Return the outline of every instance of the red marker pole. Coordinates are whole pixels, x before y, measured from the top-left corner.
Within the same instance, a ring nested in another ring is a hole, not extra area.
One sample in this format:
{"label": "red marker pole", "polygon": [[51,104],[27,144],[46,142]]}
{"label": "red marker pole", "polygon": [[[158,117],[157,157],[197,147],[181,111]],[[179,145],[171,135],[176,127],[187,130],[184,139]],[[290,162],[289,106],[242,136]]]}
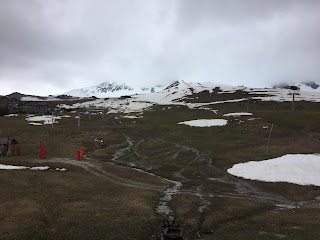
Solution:
{"label": "red marker pole", "polygon": [[16,155],[17,153],[17,156],[20,156],[20,146],[18,144],[16,152],[17,151]]}
{"label": "red marker pole", "polygon": [[42,159],[43,157],[42,153],[43,154],[42,148],[40,148],[39,153],[39,159]]}
{"label": "red marker pole", "polygon": [[84,153],[84,151],[82,147],[80,147],[79,151],[80,149],[80,153],[81,159],[83,157]]}
{"label": "red marker pole", "polygon": [[77,152],[77,160],[80,161],[81,159],[81,151],[79,149]]}
{"label": "red marker pole", "polygon": [[44,160],[46,157],[46,148],[44,146],[42,149],[42,156]]}
{"label": "red marker pole", "polygon": [[46,148],[44,140],[42,143],[42,154],[44,156],[42,156],[44,160],[46,157],[46,152],[47,154]]}

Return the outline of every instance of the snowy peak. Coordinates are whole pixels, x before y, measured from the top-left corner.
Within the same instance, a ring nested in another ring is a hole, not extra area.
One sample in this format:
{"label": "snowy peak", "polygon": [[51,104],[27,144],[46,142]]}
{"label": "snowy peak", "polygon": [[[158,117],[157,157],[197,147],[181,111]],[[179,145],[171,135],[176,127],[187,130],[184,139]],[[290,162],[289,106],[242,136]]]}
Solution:
{"label": "snowy peak", "polygon": [[303,84],[313,89],[317,89],[320,90],[319,85],[320,87],[320,85],[313,81],[305,81],[307,82],[303,82]]}
{"label": "snowy peak", "polygon": [[276,89],[276,88],[281,89],[289,88],[291,86],[295,86],[299,87],[301,91],[312,92],[320,92],[320,84],[319,84],[314,81],[303,81],[305,82],[295,83],[290,83],[284,82],[273,85],[273,88]]}
{"label": "snowy peak", "polygon": [[[209,82],[200,82],[202,83],[192,82],[188,83],[182,80],[183,81],[175,81],[167,87],[165,87],[158,85],[154,87],[132,87],[125,84],[121,84],[113,82],[105,82],[95,86],[77,89],[70,91],[64,94],[70,96],[87,98],[94,96],[98,98],[105,98],[137,95],[149,95],[142,97],[148,99],[161,99],[164,101],[189,101],[191,98],[198,99],[193,101],[198,101],[225,100],[237,97],[241,98],[248,97],[248,94],[253,95],[265,94],[273,96],[278,94],[282,95],[286,94],[288,86],[293,86],[294,84],[288,84],[284,83],[275,85],[272,89],[255,89],[242,86],[232,86]],[[294,86],[299,86],[302,92],[311,92],[309,95],[316,92],[320,93],[320,86],[315,82],[305,82]]]}
{"label": "snowy peak", "polygon": [[105,98],[112,97],[119,97],[127,95],[143,94],[159,92],[165,89],[167,90],[175,88],[181,85],[186,84],[183,80],[181,84],[179,81],[176,81],[166,87],[160,84],[153,86],[132,87],[125,84],[121,84],[114,82],[104,82],[99,84],[95,86],[76,89],[70,91],[63,94],[69,96],[86,98],[89,97]]}
{"label": "snowy peak", "polygon": [[176,81],[174,82],[165,88],[164,90],[170,90],[168,89],[176,87],[181,83],[179,81]]}
{"label": "snowy peak", "polygon": [[163,86],[159,85],[158,85],[154,87],[148,87],[134,88],[129,86],[125,84],[121,84],[114,82],[104,82],[95,86],[77,89],[64,93],[64,95],[67,95],[77,97],[84,97],[84,98],[93,96],[99,98],[118,97],[126,95],[130,95],[146,93],[152,92],[159,91],[163,89]]}
{"label": "snowy peak", "polygon": [[[140,112],[153,106],[154,105],[177,105],[186,106],[192,109],[196,108],[208,110],[208,106],[218,104],[240,102],[246,103],[260,101],[285,102],[292,101],[291,89],[283,88],[249,88],[242,86],[231,86],[209,82],[203,83],[194,83],[196,82],[187,83],[183,81],[179,82],[177,81],[165,88],[156,88],[160,91],[154,91],[149,89],[146,91],[138,90],[142,91],[142,94],[136,94],[135,90],[129,91],[131,96],[130,98],[119,98],[97,99],[74,104],[72,106],[63,104],[59,107],[68,109],[73,108],[90,107],[90,105],[94,105],[97,107],[111,108],[110,113],[115,113],[122,112],[126,113],[133,112]],[[295,101],[299,101],[320,102],[320,92],[311,92],[301,90],[299,95],[296,96]],[[119,91],[123,92],[124,90]]]}
{"label": "snowy peak", "polygon": [[124,84],[117,85],[119,84],[112,82],[113,83],[105,82],[96,86],[96,90],[99,92],[104,93],[110,92],[114,92],[123,90],[127,90],[131,91],[134,89]]}
{"label": "snowy peak", "polygon": [[100,84],[95,86],[71,90],[71,91],[64,93],[64,95],[68,95],[78,97],[93,97],[91,96],[100,97],[110,97],[108,96],[114,97],[118,97],[122,95],[120,94],[126,94],[134,89],[124,84],[118,84],[114,82],[104,82]]}

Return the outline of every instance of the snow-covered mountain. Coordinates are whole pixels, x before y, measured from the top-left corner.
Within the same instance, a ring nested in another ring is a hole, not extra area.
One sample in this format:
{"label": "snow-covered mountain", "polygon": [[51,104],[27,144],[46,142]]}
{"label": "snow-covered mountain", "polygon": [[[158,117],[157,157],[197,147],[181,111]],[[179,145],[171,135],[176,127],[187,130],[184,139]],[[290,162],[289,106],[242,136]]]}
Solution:
{"label": "snow-covered mountain", "polygon": [[[157,93],[161,95],[166,92],[170,91],[174,89],[179,89],[179,91],[175,91],[178,95],[172,92],[169,94],[173,95],[169,98],[181,98],[185,96],[206,90],[210,92],[215,88],[219,88],[219,94],[224,93],[232,93],[236,91],[241,89],[245,89],[245,87],[236,87],[228,86],[223,84],[209,83],[187,83],[183,81],[176,81],[166,87],[158,85],[154,87],[132,87],[125,84],[121,84],[113,82],[105,82],[95,86],[76,89],[70,91],[63,94],[69,96],[85,98],[92,97],[102,98],[117,97],[140,94]],[[294,85],[300,87],[301,91],[312,92],[320,92],[320,84],[310,81],[308,82],[303,82],[298,84],[290,83],[280,83],[273,86],[273,89],[284,89],[290,86]],[[149,96],[160,95],[158,94],[152,94]]]}
{"label": "snow-covered mountain", "polygon": [[[60,104],[60,107],[70,109],[88,107],[93,105],[99,107],[110,108],[109,113],[116,112],[122,112],[126,113],[131,112],[138,112],[151,107],[154,105],[167,105],[186,106],[190,108],[201,108],[203,109],[213,105],[234,102],[257,101],[275,101],[279,102],[292,101],[292,89],[282,88],[250,88],[242,86],[234,86],[212,83],[194,83],[196,82],[189,83],[182,81],[177,81],[166,87],[161,90],[152,92],[150,91],[142,91],[142,94],[135,94],[135,91],[129,92],[132,97],[126,98],[97,99],[71,105]],[[305,91],[301,89],[300,94],[295,97],[296,101],[320,102],[320,91]]]}
{"label": "snow-covered mountain", "polygon": [[68,95],[76,97],[90,97],[94,96],[98,98],[118,97],[128,95],[147,93],[151,92],[160,91],[165,87],[158,85],[154,87],[148,87],[134,88],[129,86],[125,84],[120,84],[113,82],[104,82],[100,84],[95,86],[71,90],[71,91],[64,93],[64,95]]}

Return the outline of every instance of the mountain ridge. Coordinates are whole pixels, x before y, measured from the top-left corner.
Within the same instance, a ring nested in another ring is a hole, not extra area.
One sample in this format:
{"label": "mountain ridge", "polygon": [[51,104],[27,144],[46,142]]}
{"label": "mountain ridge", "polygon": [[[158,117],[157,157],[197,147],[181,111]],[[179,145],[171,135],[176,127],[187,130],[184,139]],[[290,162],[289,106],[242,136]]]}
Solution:
{"label": "mountain ridge", "polygon": [[127,85],[123,83],[109,82],[107,81],[94,86],[76,89],[63,93],[63,95],[68,95],[76,97],[96,97],[100,98],[111,97],[120,97],[126,95],[130,95],[146,93],[150,92],[159,91],[165,88],[161,85],[157,85],[153,87],[137,87],[135,88]]}
{"label": "mountain ridge", "polygon": [[[204,82],[186,82],[182,80],[180,81],[174,81],[170,84],[166,86],[158,85],[153,86],[155,87],[132,87],[123,83],[109,82],[104,82],[94,86],[75,89],[69,91],[62,94],[50,95],[46,97],[15,92],[5,96],[11,98],[24,99],[24,101],[30,101],[32,96],[39,100],[69,99],[80,98],[107,98],[112,97],[118,98],[124,96],[130,96],[140,94],[144,95],[149,93],[168,92],[168,94],[172,94],[175,91],[170,91],[173,90],[177,91],[182,88],[185,95],[194,94],[195,88],[199,89],[196,92],[207,90],[211,92],[216,88],[221,88],[222,92],[220,93],[230,93],[240,89],[259,89],[257,88],[252,88],[241,86],[230,86],[228,85],[210,82],[202,83]],[[320,93],[320,84],[314,81],[305,81],[298,84],[284,82],[275,84],[271,87],[266,87],[263,89],[284,89],[290,86],[299,86],[301,91],[314,92]]]}

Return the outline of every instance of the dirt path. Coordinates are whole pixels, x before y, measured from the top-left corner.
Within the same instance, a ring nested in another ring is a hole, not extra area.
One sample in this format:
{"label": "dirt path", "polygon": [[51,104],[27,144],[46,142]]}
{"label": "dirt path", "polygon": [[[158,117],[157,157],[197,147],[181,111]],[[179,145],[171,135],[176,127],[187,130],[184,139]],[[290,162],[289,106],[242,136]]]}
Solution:
{"label": "dirt path", "polygon": [[[79,161],[63,158],[50,158],[52,159],[47,159],[46,162],[63,163],[69,165],[75,166],[83,169],[87,171],[92,174],[105,179],[115,184],[118,184],[123,186],[134,187],[151,190],[162,191],[164,188],[157,185],[134,181],[122,178],[105,170],[102,168],[102,164],[115,164],[113,163],[105,162],[103,163],[96,160],[87,158],[87,160],[83,160]],[[132,168],[120,165],[116,165],[119,167],[127,168]]]}

